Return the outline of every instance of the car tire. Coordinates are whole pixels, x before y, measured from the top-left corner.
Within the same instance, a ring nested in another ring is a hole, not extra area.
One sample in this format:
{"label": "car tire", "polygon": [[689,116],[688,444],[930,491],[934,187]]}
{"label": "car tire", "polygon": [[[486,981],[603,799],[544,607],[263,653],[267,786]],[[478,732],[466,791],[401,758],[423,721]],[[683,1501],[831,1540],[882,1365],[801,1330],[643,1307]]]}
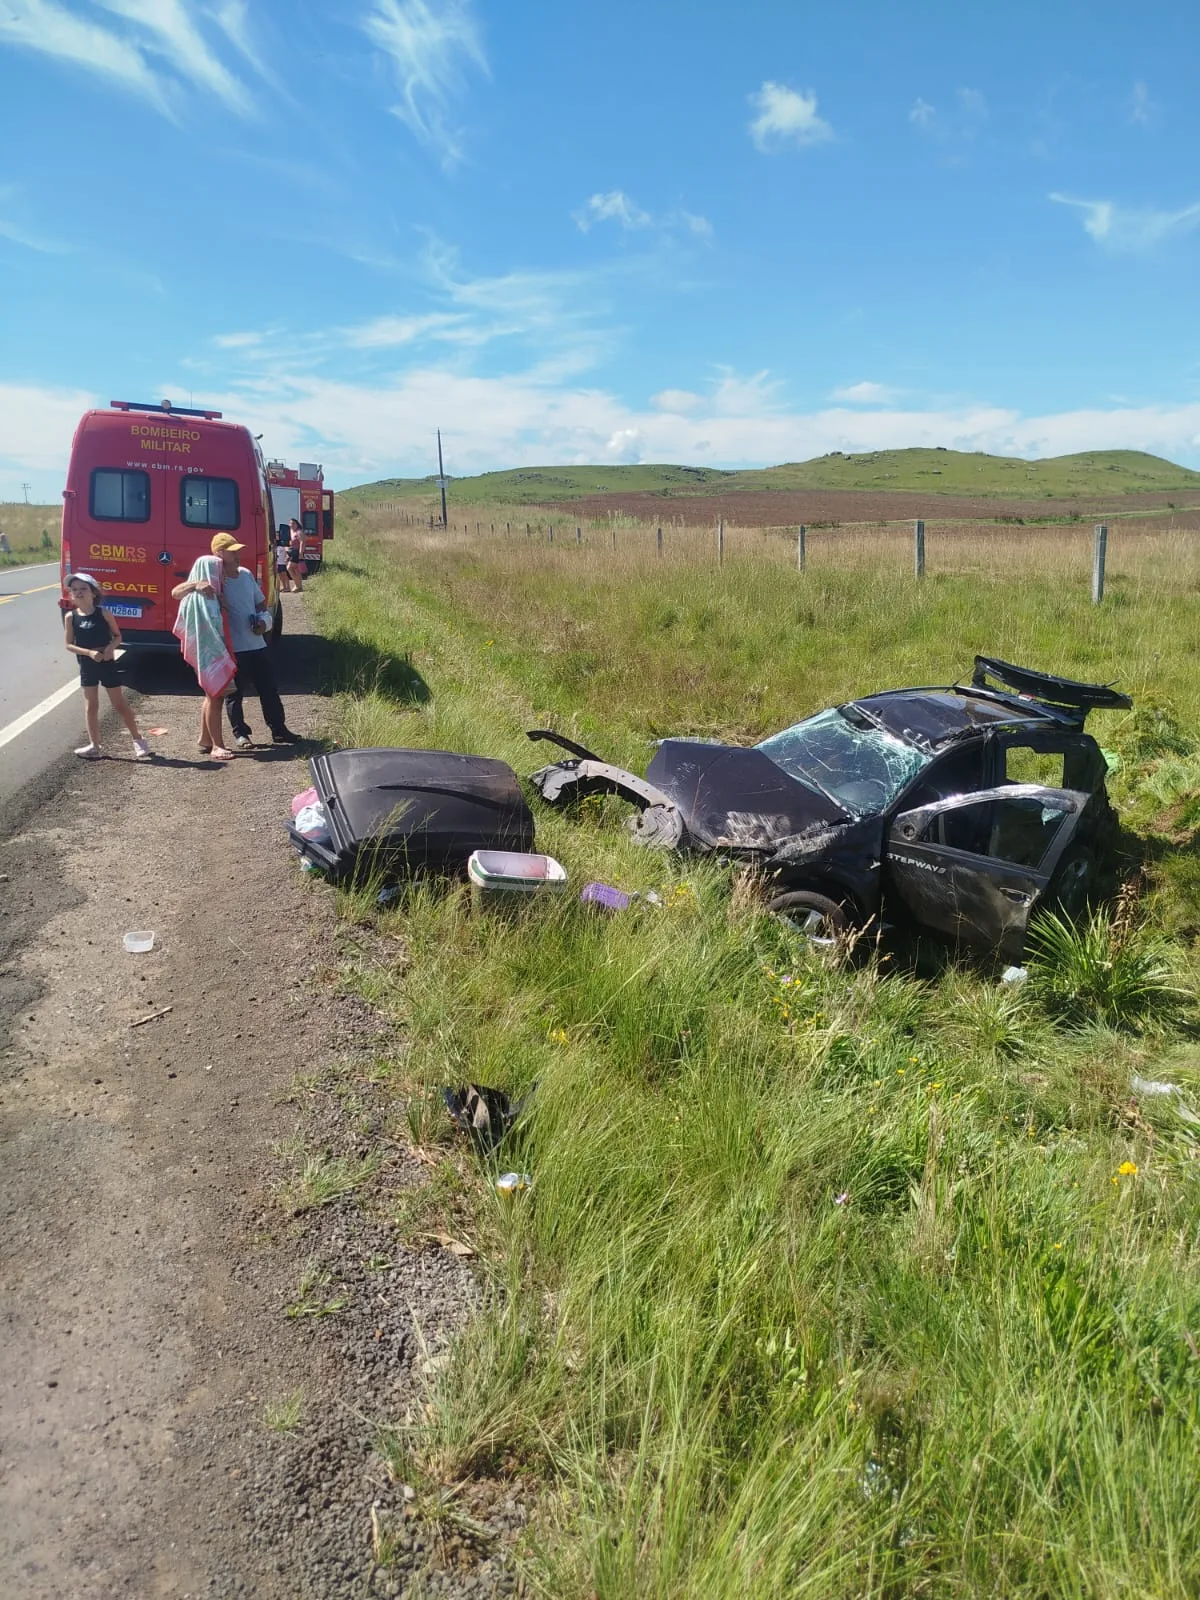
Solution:
{"label": "car tire", "polygon": [[850,931],[852,919],[845,905],[815,891],[797,890],[774,895],[768,902],[768,910],[815,945],[833,946]]}
{"label": "car tire", "polygon": [[267,641],[270,646],[276,646],[283,633],[283,609],[281,601],[277,598],[274,609],[272,626],[267,635]]}
{"label": "car tire", "polygon": [[1070,919],[1078,917],[1087,906],[1095,883],[1096,860],[1092,852],[1083,846],[1074,846],[1068,850],[1060,862],[1047,889],[1046,900],[1050,908]]}

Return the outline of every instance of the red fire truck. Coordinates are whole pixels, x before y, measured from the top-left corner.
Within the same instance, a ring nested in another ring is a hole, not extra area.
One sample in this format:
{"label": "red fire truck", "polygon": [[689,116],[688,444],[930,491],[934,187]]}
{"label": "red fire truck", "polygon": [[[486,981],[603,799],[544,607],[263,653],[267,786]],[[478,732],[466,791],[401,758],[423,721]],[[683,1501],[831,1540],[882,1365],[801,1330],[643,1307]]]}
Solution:
{"label": "red fire truck", "polygon": [[172,630],[178,608],[170,589],[187,576],[196,557],[208,554],[216,531],[233,532],[245,547],[240,563],[253,572],[276,619],[271,639],[279,635],[281,614],[272,555],[269,494],[262,454],[248,428],[222,420],[219,412],[178,408],[165,400],[159,403],[110,402],[110,409],[87,411],[75,431],[64,493],[61,570],[64,587],[73,570],[90,572],[102,586],[106,606],[119,619],[126,647],[178,650]]}
{"label": "red fire truck", "polygon": [[299,520],[304,531],[304,559],[311,574],[322,566],[324,543],[334,537],[334,493],[324,488],[322,465],[302,462],[296,470],[275,459],[267,463],[267,477],[270,490],[273,526],[277,537],[281,525],[289,525],[292,518]]}

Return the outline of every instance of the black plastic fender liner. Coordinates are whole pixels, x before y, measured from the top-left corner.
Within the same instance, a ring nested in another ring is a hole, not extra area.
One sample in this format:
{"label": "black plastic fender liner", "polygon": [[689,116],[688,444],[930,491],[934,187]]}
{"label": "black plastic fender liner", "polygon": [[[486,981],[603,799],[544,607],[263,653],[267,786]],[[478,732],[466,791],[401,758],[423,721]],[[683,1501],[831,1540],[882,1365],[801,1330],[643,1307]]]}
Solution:
{"label": "black plastic fender liner", "polygon": [[599,761],[599,757],[585,747],[573,740],[553,730],[547,729],[527,730],[526,737],[535,742],[548,741],[558,745],[572,755],[579,759]]}
{"label": "black plastic fender liner", "polygon": [[687,830],[682,815],[676,807],[669,803],[651,805],[629,820],[627,826],[634,843],[647,848],[670,850],[682,847],[687,837]]}
{"label": "black plastic fender liner", "polygon": [[674,809],[674,803],[652,784],[623,769],[595,758],[554,763],[531,774],[529,781],[549,804],[569,804],[592,794],[612,793],[643,810],[648,807],[659,806]]}

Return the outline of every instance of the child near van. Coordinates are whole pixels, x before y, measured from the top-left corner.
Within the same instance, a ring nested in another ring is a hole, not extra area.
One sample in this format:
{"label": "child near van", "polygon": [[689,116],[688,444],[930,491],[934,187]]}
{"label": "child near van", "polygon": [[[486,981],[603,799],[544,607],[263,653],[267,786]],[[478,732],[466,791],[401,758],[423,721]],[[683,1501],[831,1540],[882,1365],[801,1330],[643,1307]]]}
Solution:
{"label": "child near van", "polygon": [[134,713],[127,703],[119,680],[115,652],[122,642],[119,626],[111,613],[100,604],[100,587],[95,578],[86,573],[74,573],[66,584],[74,607],[64,615],[66,650],[80,658],[80,680],[85,703],[85,720],[89,743],[73,752],[80,758],[95,760],[102,756],[99,722],[99,687],[106,689],[114,709],[121,718],[132,737],[135,756],[139,759],[150,759],[149,747],[140,733]]}
{"label": "child near van", "polygon": [[290,529],[288,524],[280,523],[277,531],[275,549],[276,578],[280,592],[291,592],[292,587],[288,567],[290,556]]}

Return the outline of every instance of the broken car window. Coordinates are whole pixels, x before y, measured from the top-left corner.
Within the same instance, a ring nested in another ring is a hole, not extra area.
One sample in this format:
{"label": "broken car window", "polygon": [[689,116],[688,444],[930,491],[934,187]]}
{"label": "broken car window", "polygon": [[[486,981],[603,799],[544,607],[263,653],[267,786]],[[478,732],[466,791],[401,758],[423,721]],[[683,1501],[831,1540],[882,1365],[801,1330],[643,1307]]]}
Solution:
{"label": "broken car window", "polygon": [[1067,810],[1040,797],[1021,796],[1010,799],[990,798],[939,813],[930,820],[922,837],[924,842],[989,857],[1015,865],[1038,868],[1068,814]]}
{"label": "broken car window", "polygon": [[756,746],[788,775],[831,796],[857,818],[878,813],[887,808],[930,759],[929,755],[869,722],[866,717],[852,719],[853,707],[830,709],[769,738]]}

